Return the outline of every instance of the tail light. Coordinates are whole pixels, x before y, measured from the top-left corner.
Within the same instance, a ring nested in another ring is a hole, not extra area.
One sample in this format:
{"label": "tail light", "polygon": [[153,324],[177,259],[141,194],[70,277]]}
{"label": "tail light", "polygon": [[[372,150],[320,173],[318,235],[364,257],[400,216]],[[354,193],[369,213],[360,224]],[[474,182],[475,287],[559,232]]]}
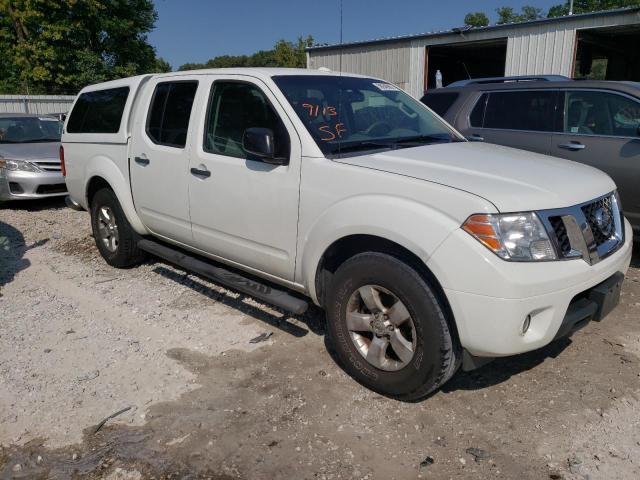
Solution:
{"label": "tail light", "polygon": [[65,164],[64,147],[61,145],[59,149],[59,156],[61,168],[62,175],[66,178],[66,168]]}

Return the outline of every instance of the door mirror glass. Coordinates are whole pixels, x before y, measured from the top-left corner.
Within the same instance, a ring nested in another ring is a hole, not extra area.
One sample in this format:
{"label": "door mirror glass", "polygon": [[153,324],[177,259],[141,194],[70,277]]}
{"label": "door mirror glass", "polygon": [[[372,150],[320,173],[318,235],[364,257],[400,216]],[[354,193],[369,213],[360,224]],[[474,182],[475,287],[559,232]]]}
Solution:
{"label": "door mirror glass", "polygon": [[266,161],[273,160],[275,151],[274,144],[274,136],[271,129],[258,127],[253,127],[245,130],[243,137],[243,147],[246,152],[251,155],[254,155]]}

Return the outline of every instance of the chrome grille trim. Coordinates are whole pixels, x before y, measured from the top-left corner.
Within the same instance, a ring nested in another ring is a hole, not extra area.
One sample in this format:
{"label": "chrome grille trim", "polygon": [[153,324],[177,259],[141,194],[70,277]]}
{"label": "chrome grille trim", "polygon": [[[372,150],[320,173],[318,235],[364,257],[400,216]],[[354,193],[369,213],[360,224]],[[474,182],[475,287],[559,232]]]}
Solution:
{"label": "chrome grille trim", "polygon": [[61,165],[59,160],[52,159],[50,160],[29,160],[29,162],[35,165],[42,170],[47,171],[61,171]]}
{"label": "chrome grille trim", "polygon": [[[616,198],[615,191],[590,201],[570,207],[560,209],[542,210],[536,212],[545,226],[559,258],[565,260],[580,258],[592,265],[613,253],[624,244],[625,238],[623,217]],[[604,224],[600,225],[596,219],[596,212],[598,212],[599,222]],[[605,223],[607,218],[609,223]]]}

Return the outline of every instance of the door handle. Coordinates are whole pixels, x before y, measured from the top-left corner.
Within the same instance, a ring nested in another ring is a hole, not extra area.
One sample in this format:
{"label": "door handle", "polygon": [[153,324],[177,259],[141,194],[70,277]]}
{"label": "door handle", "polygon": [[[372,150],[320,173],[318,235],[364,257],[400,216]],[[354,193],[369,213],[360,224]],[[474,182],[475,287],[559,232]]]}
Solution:
{"label": "door handle", "polygon": [[138,164],[142,166],[147,166],[150,162],[149,158],[137,157],[138,156],[134,157],[134,161]]}
{"label": "door handle", "polygon": [[559,144],[558,147],[564,149],[574,151],[581,150],[586,148],[586,145],[582,144],[578,142],[571,142],[569,143],[563,144]]}
{"label": "door handle", "polygon": [[211,176],[211,172],[208,170],[204,170],[196,168],[191,168],[190,170],[191,174],[198,177],[207,178]]}
{"label": "door handle", "polygon": [[466,138],[468,138],[468,140],[473,141],[484,142],[485,138],[480,135],[476,134],[473,134]]}

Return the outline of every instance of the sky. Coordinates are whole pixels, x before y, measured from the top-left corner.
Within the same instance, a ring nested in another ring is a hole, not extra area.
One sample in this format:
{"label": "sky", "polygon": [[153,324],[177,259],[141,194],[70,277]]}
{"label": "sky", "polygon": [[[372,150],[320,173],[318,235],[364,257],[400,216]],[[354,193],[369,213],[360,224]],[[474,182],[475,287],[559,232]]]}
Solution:
{"label": "sky", "polygon": [[[259,50],[269,50],[278,39],[295,40],[299,36],[312,35],[316,43],[338,43],[340,39],[340,0],[154,0],[159,17],[154,31],[149,34],[150,43],[156,47],[157,53],[171,64],[174,69],[185,63],[204,62],[213,57],[227,54],[232,55],[251,54]],[[396,0],[343,0],[343,41],[347,42],[449,29],[462,25],[466,12],[485,11],[493,23],[496,19],[495,8],[510,5],[518,12],[523,5],[532,5],[546,10],[552,5],[563,3],[562,0]]]}

